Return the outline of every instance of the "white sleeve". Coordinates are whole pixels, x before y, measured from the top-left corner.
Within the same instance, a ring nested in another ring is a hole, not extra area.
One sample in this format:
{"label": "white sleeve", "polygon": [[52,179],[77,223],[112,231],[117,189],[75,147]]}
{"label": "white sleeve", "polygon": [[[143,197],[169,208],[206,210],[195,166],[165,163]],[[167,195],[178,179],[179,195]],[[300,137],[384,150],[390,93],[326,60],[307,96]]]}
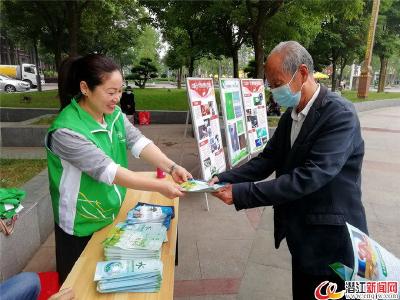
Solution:
{"label": "white sleeve", "polygon": [[140,130],[133,126],[129,120],[127,119],[125,113],[124,115],[124,123],[126,132],[127,144],[128,148],[131,152],[132,154],[135,158],[139,158],[141,152],[148,144],[153,143],[153,141],[145,137],[140,131]]}

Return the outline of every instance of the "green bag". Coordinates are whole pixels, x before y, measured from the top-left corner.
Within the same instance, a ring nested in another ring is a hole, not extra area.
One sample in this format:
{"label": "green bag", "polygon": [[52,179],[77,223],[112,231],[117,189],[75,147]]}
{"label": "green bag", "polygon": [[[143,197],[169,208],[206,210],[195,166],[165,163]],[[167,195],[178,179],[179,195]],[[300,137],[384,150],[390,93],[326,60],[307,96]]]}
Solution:
{"label": "green bag", "polygon": [[3,219],[9,219],[13,217],[15,215],[23,208],[21,204],[22,199],[26,196],[26,192],[20,189],[16,188],[0,188],[0,218]]}

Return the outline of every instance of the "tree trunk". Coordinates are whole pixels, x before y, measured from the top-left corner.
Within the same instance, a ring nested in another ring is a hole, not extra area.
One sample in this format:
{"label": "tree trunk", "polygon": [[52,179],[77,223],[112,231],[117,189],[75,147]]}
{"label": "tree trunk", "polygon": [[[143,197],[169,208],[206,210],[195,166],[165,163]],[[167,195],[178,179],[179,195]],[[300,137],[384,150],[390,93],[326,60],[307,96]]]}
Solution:
{"label": "tree trunk", "polygon": [[180,89],[182,88],[182,65],[177,71],[177,88]]}
{"label": "tree trunk", "polygon": [[338,80],[340,84],[342,82],[343,72],[347,62],[347,60],[345,59],[341,62],[340,67],[339,75]]}
{"label": "tree trunk", "polygon": [[67,23],[68,21],[67,27],[68,25],[69,39],[69,54],[70,56],[74,56],[78,55],[78,38],[79,22],[81,14],[81,12],[78,6],[79,4],[75,1],[66,1],[65,3],[66,7]]}
{"label": "tree trunk", "polygon": [[234,49],[232,54],[233,66],[233,77],[235,78],[239,78],[239,68],[238,49]]}
{"label": "tree trunk", "polygon": [[193,77],[194,69],[194,63],[195,59],[192,57],[190,57],[190,61],[189,65],[188,72],[189,77]]}
{"label": "tree trunk", "polygon": [[58,38],[57,40],[57,44],[53,49],[56,69],[58,73],[59,72],[60,64],[61,66],[62,57],[62,53],[61,48],[62,50],[61,43],[61,42]]}
{"label": "tree trunk", "polygon": [[42,90],[41,79],[39,65],[39,61],[37,45],[37,40],[34,40],[33,43],[34,43],[34,47],[35,59],[37,74],[36,76],[37,84],[38,91],[41,92]]}
{"label": "tree trunk", "polygon": [[14,45],[10,43],[10,55],[11,53],[10,61],[11,63],[9,64],[13,65],[18,64],[17,60],[16,59],[16,54],[15,50]]}
{"label": "tree trunk", "polygon": [[252,39],[254,47],[255,54],[256,72],[256,78],[258,78],[263,79],[264,77],[264,66],[263,68],[264,60],[263,40],[259,29],[255,29],[255,31],[252,35]]}
{"label": "tree trunk", "polygon": [[332,65],[332,86],[331,90],[332,92],[336,91],[337,76],[336,75],[336,60],[337,59],[333,60]]}
{"label": "tree trunk", "polygon": [[386,75],[387,70],[388,60],[386,57],[380,56],[380,68],[379,81],[378,88],[377,92],[384,92],[385,87]]}
{"label": "tree trunk", "polygon": [[9,41],[7,39],[7,49],[6,47],[7,51],[6,64],[10,65],[12,64],[11,61],[11,54],[10,56],[11,49]]}

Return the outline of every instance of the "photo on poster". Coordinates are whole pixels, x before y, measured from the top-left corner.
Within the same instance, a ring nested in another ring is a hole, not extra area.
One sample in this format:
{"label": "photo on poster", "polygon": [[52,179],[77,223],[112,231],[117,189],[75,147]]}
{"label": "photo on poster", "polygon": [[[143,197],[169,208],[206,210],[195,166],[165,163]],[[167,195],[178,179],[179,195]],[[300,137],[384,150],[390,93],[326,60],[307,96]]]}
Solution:
{"label": "photo on poster", "polygon": [[207,131],[208,137],[211,137],[212,135],[212,131],[211,127],[207,127]]}
{"label": "photo on poster", "polygon": [[239,142],[236,128],[236,124],[233,124],[228,126],[229,128],[229,132],[231,140],[232,148],[233,151],[235,152],[239,150]]}
{"label": "photo on poster", "polygon": [[260,138],[267,136],[267,129],[264,127],[260,128],[257,128],[257,137]]}
{"label": "photo on poster", "polygon": [[242,117],[242,110],[241,106],[235,106],[234,109],[236,118],[238,118]]}
{"label": "photo on poster", "polygon": [[260,97],[256,96],[257,97],[253,97],[253,102],[254,106],[256,106],[261,105],[262,101],[261,103]]}
{"label": "photo on poster", "polygon": [[205,116],[209,116],[210,114],[210,108],[208,104],[202,104],[201,107],[201,112],[203,117]]}
{"label": "photo on poster", "polygon": [[213,153],[221,148],[220,141],[219,142],[219,137],[220,136],[216,135],[215,136],[210,138],[210,142],[211,152]]}
{"label": "photo on poster", "polygon": [[206,118],[205,120],[204,118],[204,125],[205,125],[207,129],[207,133],[208,137],[212,136],[212,130],[210,124],[210,118]]}
{"label": "photo on poster", "polygon": [[233,92],[232,95],[233,101],[235,106],[236,105],[241,105],[240,96],[239,92]]}
{"label": "photo on poster", "polygon": [[226,116],[227,120],[231,120],[235,118],[235,115],[233,101],[232,93],[230,92],[226,92],[228,93],[225,93]]}
{"label": "photo on poster", "polygon": [[214,106],[212,101],[209,101],[208,104],[210,108],[211,111],[211,115],[216,115],[215,107]]}
{"label": "photo on poster", "polygon": [[244,133],[244,125],[242,120],[240,120],[236,122],[237,133],[240,135],[240,134]]}
{"label": "photo on poster", "polygon": [[251,127],[253,128],[257,128],[258,126],[258,121],[257,116],[247,116],[247,120],[250,124],[251,122]]}
{"label": "photo on poster", "polygon": [[259,93],[257,97],[256,95],[255,98],[253,95],[253,102],[255,106],[261,105],[263,101],[263,93]]}
{"label": "photo on poster", "polygon": [[246,139],[245,134],[242,134],[238,136],[239,140],[240,149],[245,149],[246,147]]}
{"label": "photo on poster", "polygon": [[207,126],[205,125],[200,125],[198,128],[199,135],[199,139],[201,140],[207,137],[208,137],[208,135]]}
{"label": "photo on poster", "polygon": [[246,115],[248,116],[253,115],[252,109],[246,109]]}
{"label": "photo on poster", "polygon": [[255,142],[256,147],[258,147],[262,146],[262,140],[260,139],[256,139]]}
{"label": "photo on poster", "polygon": [[211,150],[214,147],[215,150],[217,150],[221,149],[221,141],[219,139],[219,135],[215,135],[214,138],[214,143],[215,144],[211,145]]}
{"label": "photo on poster", "polygon": [[210,168],[211,166],[211,160],[208,156],[208,158],[206,158],[203,162],[205,168]]}

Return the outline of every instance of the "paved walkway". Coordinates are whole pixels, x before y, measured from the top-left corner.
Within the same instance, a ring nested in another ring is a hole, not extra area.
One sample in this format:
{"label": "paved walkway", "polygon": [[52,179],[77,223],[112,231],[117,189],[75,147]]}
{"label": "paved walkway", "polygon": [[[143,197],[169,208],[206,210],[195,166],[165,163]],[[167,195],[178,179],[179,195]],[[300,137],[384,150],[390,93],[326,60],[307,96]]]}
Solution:
{"label": "paved walkway", "polygon": [[[203,195],[189,195],[180,201],[179,242],[179,264],[176,268],[175,277],[175,299],[180,300],[209,299],[291,299],[290,255],[284,242],[278,251],[273,246],[272,208],[259,208],[237,212],[233,207],[225,205],[210,195],[210,212],[205,211]],[[363,200],[367,213],[370,235],[400,258],[400,232],[395,228],[400,228],[400,220],[397,216],[400,206],[399,198],[400,188],[400,107],[394,107],[359,113],[366,145],[366,152],[363,170]],[[179,162],[182,155],[182,164],[195,174],[198,170],[197,149],[193,138],[182,139],[184,126],[180,125],[153,125],[146,127],[141,127],[142,131],[173,159]],[[52,234],[24,269],[28,271],[47,271],[55,269],[54,246],[54,235]],[[133,170],[141,171],[154,169],[133,158],[128,163]],[[16,153],[15,149],[2,149],[2,153]],[[22,156],[23,150],[17,155]]]}

